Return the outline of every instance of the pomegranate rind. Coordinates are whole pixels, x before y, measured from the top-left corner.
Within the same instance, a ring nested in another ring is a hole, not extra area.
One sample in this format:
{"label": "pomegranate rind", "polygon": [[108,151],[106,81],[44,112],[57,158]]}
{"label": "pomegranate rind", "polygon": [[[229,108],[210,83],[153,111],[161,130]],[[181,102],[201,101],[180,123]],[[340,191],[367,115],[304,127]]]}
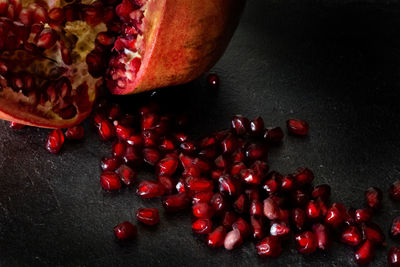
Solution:
{"label": "pomegranate rind", "polygon": [[114,94],[121,95],[138,93],[157,88],[187,83],[197,78],[207,71],[217,62],[224,52],[237,26],[246,0],[225,0],[215,1],[199,0],[195,1],[177,0],[149,0],[146,5],[146,10],[144,16],[143,46],[144,50],[141,66],[133,82],[122,89],[117,86],[108,89]]}

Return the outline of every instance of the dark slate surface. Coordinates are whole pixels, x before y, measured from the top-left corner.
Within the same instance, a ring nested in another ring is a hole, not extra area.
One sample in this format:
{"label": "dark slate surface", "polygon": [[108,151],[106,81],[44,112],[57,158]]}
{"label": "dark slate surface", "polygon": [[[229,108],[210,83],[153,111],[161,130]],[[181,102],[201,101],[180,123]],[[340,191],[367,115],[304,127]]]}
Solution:
{"label": "dark slate surface", "polygon": [[[193,133],[199,135],[228,126],[231,115],[241,113],[251,117],[262,115],[268,124],[284,126],[285,119],[296,117],[307,119],[312,127],[308,138],[286,137],[283,145],[272,150],[270,162],[273,168],[287,173],[300,166],[309,166],[316,174],[316,183],[330,183],[333,189],[333,199],[355,207],[363,206],[363,192],[368,186],[375,185],[386,191],[391,182],[399,178],[400,166],[400,75],[400,8],[393,4],[329,4],[325,1],[314,4],[296,4],[288,2],[250,1],[238,30],[227,52],[214,69],[222,78],[222,88],[215,94],[205,88],[204,77],[182,87],[165,89],[161,95],[162,102],[179,105],[190,114],[194,122]],[[8,129],[8,123],[0,122],[0,266],[36,265],[41,266],[144,266],[148,265],[193,266],[252,266],[256,265],[277,266],[353,266],[352,248],[337,244],[329,253],[319,252],[307,257],[296,254],[292,245],[287,246],[282,257],[276,260],[267,260],[256,258],[254,246],[250,241],[236,251],[211,250],[199,239],[191,234],[189,213],[169,217],[162,212],[162,223],[154,229],[139,226],[140,235],[137,240],[123,247],[115,242],[111,229],[120,221],[133,219],[133,212],[139,207],[160,207],[159,200],[142,201],[130,189],[116,195],[104,194],[99,185],[99,157],[109,154],[110,144],[102,144],[86,123],[88,134],[85,142],[66,145],[60,156],[51,155],[44,150],[44,143],[48,130],[31,128],[16,132]],[[400,215],[400,204],[391,202],[385,192],[384,209],[375,219],[387,233],[392,216]],[[379,248],[373,266],[386,266],[386,250]],[[140,102],[143,97],[128,98],[133,102]],[[142,173],[140,179],[150,178],[150,174]],[[396,243],[390,239],[387,244],[391,246]]]}

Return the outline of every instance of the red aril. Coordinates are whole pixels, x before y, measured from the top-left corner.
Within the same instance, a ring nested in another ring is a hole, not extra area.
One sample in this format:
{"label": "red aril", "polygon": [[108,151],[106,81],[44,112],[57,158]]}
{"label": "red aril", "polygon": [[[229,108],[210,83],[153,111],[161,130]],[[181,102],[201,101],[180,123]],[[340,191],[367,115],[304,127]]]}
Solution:
{"label": "red aril", "polygon": [[225,249],[230,250],[234,249],[238,247],[243,243],[243,239],[238,229],[234,229],[227,233],[227,234],[224,241],[224,245]]}
{"label": "red aril", "polygon": [[202,202],[195,204],[192,207],[192,212],[195,217],[200,218],[211,218],[213,214],[213,210],[211,206],[209,204]]}
{"label": "red aril", "polygon": [[284,239],[288,238],[291,232],[289,225],[282,221],[272,221],[271,224],[270,231],[270,235],[273,236],[279,237],[280,239]]}
{"label": "red aril", "polygon": [[241,115],[237,115],[232,118],[231,126],[234,131],[237,135],[243,135],[247,133],[249,131],[250,127],[250,121],[245,117]]}
{"label": "red aril", "polygon": [[224,244],[225,237],[226,235],[226,231],[224,227],[222,226],[218,226],[218,227],[214,229],[214,231],[208,234],[207,241],[207,245],[210,247],[215,248],[222,247]]}
{"label": "red aril", "polygon": [[201,219],[198,219],[192,223],[192,229],[194,233],[199,234],[207,234],[211,233],[212,229],[212,221],[209,219],[205,219],[199,218]]}
{"label": "red aril", "polygon": [[151,181],[142,181],[137,187],[136,194],[143,198],[152,198],[159,197],[163,195],[165,191],[162,185],[157,182]]}
{"label": "red aril", "polygon": [[389,190],[390,197],[394,200],[398,201],[399,199],[400,201],[400,180],[396,180],[398,181],[393,182],[390,187]]}
{"label": "red aril", "polygon": [[273,128],[267,128],[264,133],[264,139],[269,142],[273,143],[277,143],[281,142],[284,136],[283,130],[279,127],[275,127]]}
{"label": "red aril", "polygon": [[281,241],[276,237],[272,236],[268,236],[256,244],[256,247],[258,255],[262,257],[268,257],[275,258],[280,256],[282,252]]}
{"label": "red aril", "polygon": [[84,138],[84,134],[85,134],[83,126],[79,125],[75,126],[74,126],[67,129],[65,133],[65,137],[68,139],[73,140],[80,140]]}
{"label": "red aril", "polygon": [[305,231],[307,232],[300,233],[295,236],[296,246],[298,252],[302,254],[311,254],[315,252],[317,248],[317,243],[316,236],[310,231]]}
{"label": "red aril", "polygon": [[316,238],[317,246],[319,249],[323,250],[327,250],[331,245],[331,238],[329,233],[329,229],[324,225],[319,223],[312,225],[312,230]]}
{"label": "red aril", "polygon": [[54,130],[48,135],[46,143],[46,149],[50,152],[54,154],[60,153],[59,152],[64,142],[64,136],[61,130],[59,129],[55,130]]}
{"label": "red aril", "polygon": [[104,171],[114,171],[118,169],[120,167],[121,163],[120,159],[116,157],[103,157],[101,161],[101,169]]}
{"label": "red aril", "polygon": [[355,257],[356,262],[359,264],[366,264],[372,261],[375,255],[375,251],[374,246],[372,242],[368,240],[366,240],[356,251],[354,255]]}
{"label": "red aril", "polygon": [[400,247],[391,247],[387,255],[387,261],[389,266],[400,266]]}
{"label": "red aril", "polygon": [[380,227],[376,224],[369,222],[365,223],[362,223],[361,226],[363,238],[365,240],[369,240],[375,244],[377,245],[381,245],[383,244],[385,240],[385,236],[383,232]]}
{"label": "red aril", "polygon": [[243,218],[239,217],[232,225],[232,229],[236,229],[239,230],[240,234],[242,238],[247,238],[249,236],[250,232],[250,227],[249,225]]}
{"label": "red aril", "polygon": [[289,132],[290,133],[296,135],[304,136],[308,134],[309,128],[309,126],[307,122],[303,120],[295,119],[291,119],[287,121],[287,128]]}
{"label": "red aril", "polygon": [[154,208],[141,208],[137,210],[136,214],[136,218],[141,222],[147,225],[153,225],[158,224],[160,220],[159,216],[159,212],[158,209]]}
{"label": "red aril", "polygon": [[379,188],[373,187],[369,187],[365,192],[365,199],[367,206],[375,210],[379,209],[381,206],[381,204],[383,196],[382,192]]}
{"label": "red aril", "polygon": [[127,221],[123,222],[114,227],[114,234],[117,239],[123,241],[132,239],[136,237],[137,235],[137,228],[131,223]]}
{"label": "red aril", "polygon": [[128,166],[124,164],[122,164],[116,171],[120,178],[123,183],[128,186],[132,185],[135,181],[136,179],[137,173]]}
{"label": "red aril", "polygon": [[165,209],[169,212],[175,212],[183,210],[187,208],[190,204],[190,199],[184,191],[183,193],[179,193],[174,195],[165,196],[162,201],[162,204]]}
{"label": "red aril", "polygon": [[106,190],[116,190],[120,189],[122,185],[119,177],[115,172],[109,171],[103,171],[100,177],[100,183],[103,189]]}
{"label": "red aril", "polygon": [[262,118],[260,117],[258,117],[250,121],[250,134],[254,136],[261,136],[263,134],[264,128],[264,122]]}
{"label": "red aril", "polygon": [[265,236],[264,227],[262,220],[262,218],[256,218],[255,216],[251,216],[250,222],[251,226],[252,235],[254,239],[260,239],[264,237]]}
{"label": "red aril", "polygon": [[360,244],[362,240],[362,236],[357,226],[347,226],[341,233],[340,239],[342,243],[344,243],[352,246],[356,246]]}

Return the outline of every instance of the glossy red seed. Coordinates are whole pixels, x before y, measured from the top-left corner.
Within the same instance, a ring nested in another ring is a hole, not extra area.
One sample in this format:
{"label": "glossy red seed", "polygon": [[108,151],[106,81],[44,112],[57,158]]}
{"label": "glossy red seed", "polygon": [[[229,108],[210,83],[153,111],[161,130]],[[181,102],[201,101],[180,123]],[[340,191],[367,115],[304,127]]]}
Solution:
{"label": "glossy red seed", "polygon": [[256,244],[256,247],[258,255],[262,257],[268,257],[275,258],[280,256],[282,252],[282,250],[281,241],[277,238],[273,236],[268,236]]}
{"label": "glossy red seed", "polygon": [[299,183],[302,184],[308,184],[312,183],[313,179],[314,179],[314,175],[312,171],[310,169],[301,167],[302,168],[299,168],[292,174],[294,179]]}
{"label": "glossy red seed", "polygon": [[389,266],[395,266],[393,267],[400,266],[400,247],[391,247],[387,255],[387,261]]}
{"label": "glossy red seed", "polygon": [[400,180],[396,180],[398,181],[393,182],[390,187],[389,190],[390,197],[394,200],[399,201],[400,199]]}
{"label": "glossy red seed", "polygon": [[375,255],[375,251],[374,246],[372,242],[368,240],[366,240],[356,251],[354,255],[355,257],[355,261],[359,264],[366,264],[372,261]]}
{"label": "glossy red seed", "polygon": [[303,136],[308,134],[309,130],[309,126],[307,122],[303,120],[295,119],[289,119],[287,122],[287,126],[288,132],[292,134],[297,135]]}
{"label": "glossy red seed", "polygon": [[307,216],[310,220],[314,220],[319,218],[321,214],[321,210],[318,202],[314,201],[315,200],[310,200],[307,205],[306,208],[306,212]]}
{"label": "glossy red seed", "polygon": [[214,146],[217,142],[217,140],[215,136],[206,136],[208,137],[204,137],[200,142],[200,147],[204,149],[205,148],[209,148],[207,147]]}
{"label": "glossy red seed", "polygon": [[383,244],[385,240],[385,236],[382,230],[377,224],[369,222],[365,223],[362,223],[361,226],[363,238],[364,240],[367,239],[373,242],[374,244],[381,245]]}
{"label": "glossy red seed", "polygon": [[263,207],[262,203],[258,200],[253,200],[250,205],[249,214],[252,216],[261,217],[263,214]]}
{"label": "glossy red seed", "polygon": [[267,153],[266,149],[267,148],[262,145],[258,144],[252,144],[248,146],[245,152],[246,157],[251,160],[257,160],[261,159],[265,157]]}
{"label": "glossy red seed", "polygon": [[229,165],[229,163],[227,159],[222,155],[221,155],[217,157],[214,162],[216,167],[220,169],[227,169]]}
{"label": "glossy red seed", "polygon": [[276,178],[279,176],[274,175],[263,183],[263,188],[267,193],[272,194],[273,194],[279,191],[281,186],[281,182],[280,182],[279,178]]}
{"label": "glossy red seed", "polygon": [[142,131],[151,129],[158,123],[159,119],[158,115],[154,113],[147,113],[142,115],[141,127]]}
{"label": "glossy red seed", "polygon": [[366,222],[370,221],[373,215],[373,213],[372,209],[368,208],[364,208],[366,209],[357,209],[355,212],[355,221],[358,223]]}
{"label": "glossy red seed", "polygon": [[200,218],[211,218],[213,214],[213,209],[209,204],[204,202],[199,202],[201,203],[194,204],[192,207],[192,212],[195,217]]}
{"label": "glossy red seed", "polygon": [[208,180],[203,178],[190,178],[186,183],[187,188],[192,191],[198,192],[199,191],[213,191],[214,187],[214,183],[212,180]]}
{"label": "glossy red seed", "polygon": [[136,148],[132,146],[127,146],[124,154],[123,159],[125,163],[131,163],[136,164],[142,161],[141,155],[137,148]]}
{"label": "glossy red seed", "polygon": [[233,196],[238,194],[240,190],[240,185],[232,178],[228,175],[223,175],[218,179],[219,187],[219,191],[230,196]]}
{"label": "glossy red seed", "polygon": [[280,218],[279,217],[279,207],[277,203],[271,198],[270,197],[266,199],[265,199],[263,203],[264,204],[264,208],[263,210],[264,214],[268,219],[273,220]]}
{"label": "glossy red seed", "polygon": [[232,135],[228,135],[221,143],[222,151],[224,154],[230,154],[234,152],[237,148],[238,146],[238,142],[236,137]]}
{"label": "glossy red seed", "polygon": [[175,145],[173,141],[172,140],[167,138],[162,138],[160,142],[159,149],[164,152],[171,151],[173,151],[175,149]]}
{"label": "glossy red seed", "polygon": [[208,87],[210,87],[212,89],[218,89],[220,85],[220,80],[218,75],[214,73],[210,73],[207,77],[207,83]]}
{"label": "glossy red seed", "polygon": [[80,140],[84,138],[84,130],[83,126],[79,125],[78,126],[74,126],[67,129],[65,133],[65,137],[68,139],[73,140]]}
{"label": "glossy red seed", "polygon": [[273,143],[277,143],[281,142],[284,136],[283,130],[279,127],[272,127],[274,128],[269,128],[265,129],[264,134],[264,139],[269,142]]}
{"label": "glossy red seed", "polygon": [[118,169],[120,167],[121,163],[120,159],[116,157],[103,157],[101,161],[101,169],[104,171],[114,171]]}
{"label": "glossy red seed", "polygon": [[236,198],[236,199],[233,204],[234,209],[237,213],[242,214],[248,211],[248,202],[246,197],[243,193]]}
{"label": "glossy red seed", "polygon": [[258,117],[250,121],[250,131],[251,135],[255,136],[259,136],[263,135],[264,129],[264,122],[262,118],[260,117]]}
{"label": "glossy red seed", "polygon": [[215,212],[220,213],[226,210],[227,206],[227,201],[225,197],[220,193],[215,193],[212,197],[210,201],[211,204]]}
{"label": "glossy red seed", "polygon": [[14,122],[10,122],[10,126],[9,127],[14,130],[19,130],[25,127],[25,125]]}
{"label": "glossy red seed", "polygon": [[100,183],[103,189],[106,190],[116,190],[120,189],[122,185],[119,176],[115,172],[109,171],[103,171],[100,177]]}
{"label": "glossy red seed", "polygon": [[302,254],[311,254],[316,251],[317,247],[317,242],[316,237],[313,232],[309,231],[305,231],[307,232],[300,233],[295,236],[296,246],[297,251]]}
{"label": "glossy red seed", "polygon": [[170,177],[166,176],[158,176],[158,182],[163,186],[165,190],[165,194],[172,194],[172,193],[174,190],[176,185],[176,181]]}
{"label": "glossy red seed", "polygon": [[360,244],[362,240],[362,236],[360,231],[357,226],[346,226],[348,227],[344,228],[342,232],[341,231],[340,240],[341,242],[347,244],[347,245],[356,246]]}
{"label": "glossy red seed", "polygon": [[199,192],[195,193],[193,197],[192,198],[192,205],[194,205],[198,203],[210,203],[212,198],[214,195],[215,194],[211,191],[206,191],[204,192]]}
{"label": "glossy red seed", "polygon": [[146,131],[142,131],[142,133],[143,145],[146,147],[156,147],[158,144],[158,136],[154,131],[150,130],[144,130]]}
{"label": "glossy red seed", "polygon": [[123,241],[132,239],[136,237],[137,235],[137,228],[131,223],[127,221],[123,222],[114,227],[114,233],[115,237],[119,240],[123,240]]}
{"label": "glossy red seed", "polygon": [[322,184],[315,187],[311,194],[313,199],[315,199],[320,198],[324,200],[328,200],[331,194],[331,188],[330,186],[326,184]]}
{"label": "glossy red seed", "polygon": [[51,131],[47,138],[46,145],[46,149],[51,153],[55,154],[59,153],[64,142],[64,136],[61,130],[60,129],[56,129],[56,130]]}
{"label": "glossy red seed", "polygon": [[103,120],[97,124],[97,130],[100,137],[103,141],[105,141],[109,140],[115,136],[115,128],[113,124],[108,120]]}
{"label": "glossy red seed", "polygon": [[302,230],[304,228],[307,218],[306,212],[302,209],[298,208],[296,208],[291,211],[291,219],[293,223],[298,230]]}
{"label": "glossy red seed", "polygon": [[159,161],[156,168],[156,173],[160,176],[172,176],[176,171],[179,163],[177,158],[169,156],[167,156]]}
{"label": "glossy red seed", "polygon": [[162,196],[164,193],[164,188],[158,182],[150,181],[142,181],[137,187],[136,194],[143,198],[153,198]]}
{"label": "glossy red seed", "polygon": [[133,133],[133,129],[125,127],[126,126],[121,125],[117,125],[116,127],[115,125],[115,129],[117,137],[121,140],[127,140]]}
{"label": "glossy red seed", "polygon": [[319,249],[324,250],[328,250],[331,245],[332,244],[329,232],[329,229],[324,225],[319,223],[312,225],[312,230],[316,238],[317,246]]}
{"label": "glossy red seed", "polygon": [[136,218],[141,222],[147,225],[153,225],[158,224],[160,220],[158,208],[141,208],[137,210],[136,214]]}
{"label": "glossy red seed", "polygon": [[232,118],[231,125],[232,128],[237,135],[243,135],[247,133],[249,131],[250,127],[250,121],[245,117],[241,115],[237,115]]}
{"label": "glossy red seed", "polygon": [[247,238],[249,236],[250,232],[250,226],[243,218],[239,217],[232,225],[232,229],[236,229],[239,230],[242,238]]}
{"label": "glossy red seed", "polygon": [[190,141],[187,141],[180,144],[180,149],[181,149],[183,153],[188,154],[193,154],[196,150],[197,149],[195,144],[194,143]]}
{"label": "glossy red seed", "polygon": [[400,216],[396,217],[392,220],[392,222],[390,232],[391,236],[394,238],[399,239],[400,237]]}
{"label": "glossy red seed", "polygon": [[246,165],[242,162],[237,162],[239,163],[236,163],[232,165],[230,173],[234,176],[235,175],[239,175],[242,170],[246,169]]}
{"label": "glossy red seed", "polygon": [[240,171],[240,177],[244,183],[250,184],[257,185],[261,183],[261,178],[254,170],[250,169],[244,169]]}
{"label": "glossy red seed", "polygon": [[125,152],[126,147],[125,143],[119,141],[115,143],[114,143],[112,147],[112,153],[114,157],[123,157],[123,156]]}
{"label": "glossy red seed", "polygon": [[131,135],[126,141],[128,145],[138,147],[143,146],[144,142],[142,136],[140,135]]}
{"label": "glossy red seed", "polygon": [[190,204],[190,199],[184,191],[183,193],[179,193],[174,195],[165,196],[162,201],[162,204],[166,211],[171,212],[175,212],[183,210],[187,208]]}
{"label": "glossy red seed", "polygon": [[293,177],[290,175],[284,175],[281,181],[281,188],[282,190],[287,192],[291,191],[295,189],[295,185]]}
{"label": "glossy red seed", "polygon": [[289,225],[282,221],[272,221],[271,224],[270,231],[270,235],[273,236],[280,237],[278,238],[284,239],[288,237],[289,237],[291,231]]}
{"label": "glossy red seed", "polygon": [[123,183],[128,186],[132,185],[135,181],[136,179],[137,173],[131,169],[131,168],[124,164],[122,164],[116,171],[120,178]]}
{"label": "glossy red seed", "polygon": [[207,241],[207,245],[210,247],[215,248],[222,247],[224,244],[224,242],[226,234],[226,229],[222,226],[218,226],[218,227],[214,229],[214,231],[209,234],[208,233]]}
{"label": "glossy red seed", "polygon": [[264,226],[262,218],[258,218],[254,216],[251,216],[250,218],[251,232],[253,236],[254,239],[260,239],[264,237],[265,235]]}
{"label": "glossy red seed", "polygon": [[228,211],[224,213],[222,217],[222,225],[228,230],[232,228],[233,223],[237,220],[237,216],[234,212],[230,211]]}
{"label": "glossy red seed", "polygon": [[194,233],[201,234],[207,234],[211,233],[212,229],[212,221],[209,219],[198,219],[192,223],[192,230]]}
{"label": "glossy red seed", "polygon": [[333,228],[337,228],[342,224],[344,220],[343,215],[346,212],[341,210],[339,210],[341,209],[334,205],[332,205],[332,207],[328,209],[327,216],[326,214],[325,220],[325,224],[329,225]]}
{"label": "glossy red seed", "polygon": [[381,204],[383,196],[382,192],[379,188],[373,187],[369,187],[365,192],[365,199],[367,206],[375,210],[379,209],[381,206]]}
{"label": "glossy red seed", "polygon": [[144,148],[142,152],[143,154],[143,158],[145,162],[152,166],[155,166],[158,162],[159,161],[161,156],[160,152],[156,149],[152,148]]}
{"label": "glossy red seed", "polygon": [[231,156],[231,160],[233,163],[237,163],[242,162],[245,160],[245,153],[242,148],[235,150]]}
{"label": "glossy red seed", "polygon": [[238,229],[234,229],[227,233],[227,234],[224,241],[224,245],[225,249],[230,250],[232,250],[238,247],[243,243],[243,239]]}

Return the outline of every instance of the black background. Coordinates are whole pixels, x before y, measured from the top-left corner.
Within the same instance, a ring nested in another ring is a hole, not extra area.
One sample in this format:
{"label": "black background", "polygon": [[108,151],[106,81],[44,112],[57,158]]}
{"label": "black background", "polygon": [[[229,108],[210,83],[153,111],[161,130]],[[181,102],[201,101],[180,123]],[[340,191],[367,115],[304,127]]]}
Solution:
{"label": "black background", "polygon": [[[330,183],[333,190],[332,200],[343,202],[346,206],[363,207],[363,191],[369,186],[378,186],[385,192],[384,209],[375,219],[387,233],[392,218],[399,214],[400,203],[391,203],[386,192],[389,184],[400,177],[400,90],[400,7],[395,3],[348,3],[269,1],[249,1],[240,25],[225,55],[213,69],[220,75],[223,84],[217,93],[206,88],[204,77],[184,86],[163,89],[159,96],[163,102],[180,108],[192,118],[192,132],[198,136],[229,126],[231,116],[239,112],[251,118],[261,114],[267,125],[285,126],[286,119],[293,117],[307,119],[312,129],[308,138],[285,137],[284,143],[271,151],[270,162],[272,168],[287,174],[300,166],[309,166],[316,174],[315,184]],[[9,130],[7,122],[0,122],[0,266],[36,265],[40,266],[71,265],[101,266],[118,265],[143,266],[147,265],[194,266],[216,265],[229,266],[280,265],[285,266],[354,265],[352,248],[337,243],[328,253],[319,252],[309,256],[298,255],[292,245],[287,245],[280,259],[273,260],[257,258],[253,243],[249,241],[235,251],[212,250],[190,232],[190,212],[168,217],[161,208],[161,223],[154,229],[139,225],[139,237],[133,242],[123,247],[114,241],[112,230],[114,225],[124,220],[134,220],[133,213],[138,207],[160,207],[159,200],[144,201],[138,198],[132,190],[125,190],[120,194],[105,194],[99,186],[99,159],[110,152],[110,144],[101,142],[93,131],[85,124],[88,131],[85,142],[65,145],[60,156],[50,155],[44,148],[44,142],[49,130],[28,128],[18,132]],[[386,266],[386,248],[377,251],[373,266]],[[137,104],[146,96],[122,98]],[[152,178],[151,174],[141,173],[140,179]],[[396,244],[388,238],[388,247]]]}

